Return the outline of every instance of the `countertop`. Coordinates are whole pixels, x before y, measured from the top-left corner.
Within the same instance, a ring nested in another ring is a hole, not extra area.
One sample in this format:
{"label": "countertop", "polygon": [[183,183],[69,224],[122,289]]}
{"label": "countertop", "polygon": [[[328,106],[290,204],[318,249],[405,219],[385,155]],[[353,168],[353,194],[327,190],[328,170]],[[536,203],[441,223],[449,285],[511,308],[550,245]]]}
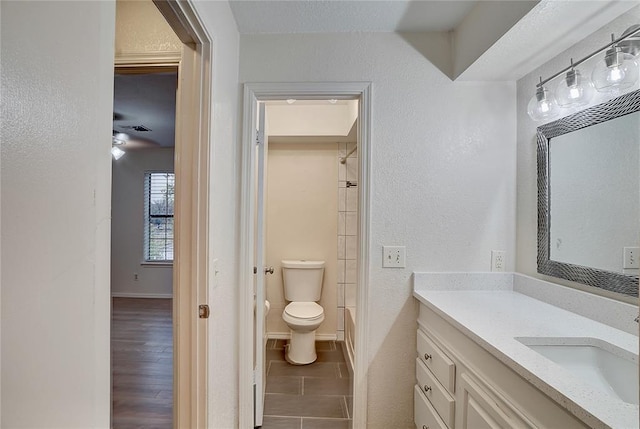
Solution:
{"label": "countertop", "polygon": [[[639,428],[639,409],[637,405],[629,404],[598,390],[542,356],[515,339],[522,337],[575,337],[600,339],[634,355],[637,362],[638,337],[632,334],[528,296],[509,287],[509,281],[505,282],[503,277],[495,289],[484,285],[478,290],[471,290],[457,283],[450,291],[440,283],[433,290],[429,288],[429,280],[414,283],[414,297],[434,311],[524,378],[581,420],[593,427],[628,428]],[[474,284],[473,276],[466,275],[465,283]],[[442,273],[438,273],[438,280],[442,279]],[[628,380],[635,384],[639,380]]]}

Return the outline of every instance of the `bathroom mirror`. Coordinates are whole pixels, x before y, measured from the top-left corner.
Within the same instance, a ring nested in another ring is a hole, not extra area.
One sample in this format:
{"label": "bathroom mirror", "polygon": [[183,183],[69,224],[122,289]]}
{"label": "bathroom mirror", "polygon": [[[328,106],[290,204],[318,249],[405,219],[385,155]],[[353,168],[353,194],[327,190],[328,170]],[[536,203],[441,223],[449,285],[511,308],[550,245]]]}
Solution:
{"label": "bathroom mirror", "polygon": [[537,132],[538,158],[538,272],[632,296],[638,296],[638,268],[628,268],[629,247],[638,261],[640,242],[640,89],[614,99],[539,127]]}

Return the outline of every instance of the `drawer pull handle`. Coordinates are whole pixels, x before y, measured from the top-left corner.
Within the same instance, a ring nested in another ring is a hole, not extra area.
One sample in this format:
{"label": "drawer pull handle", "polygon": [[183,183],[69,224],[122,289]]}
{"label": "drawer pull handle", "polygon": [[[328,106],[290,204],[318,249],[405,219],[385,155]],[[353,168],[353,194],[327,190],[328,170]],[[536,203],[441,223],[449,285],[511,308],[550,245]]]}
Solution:
{"label": "drawer pull handle", "polygon": [[423,424],[422,429],[429,429],[429,427],[425,425],[424,426]]}
{"label": "drawer pull handle", "polygon": [[432,390],[433,389],[429,386],[425,385],[423,387],[425,392],[428,392]]}
{"label": "drawer pull handle", "polygon": [[433,357],[429,354],[425,353],[424,355],[424,359],[427,360],[431,359]]}

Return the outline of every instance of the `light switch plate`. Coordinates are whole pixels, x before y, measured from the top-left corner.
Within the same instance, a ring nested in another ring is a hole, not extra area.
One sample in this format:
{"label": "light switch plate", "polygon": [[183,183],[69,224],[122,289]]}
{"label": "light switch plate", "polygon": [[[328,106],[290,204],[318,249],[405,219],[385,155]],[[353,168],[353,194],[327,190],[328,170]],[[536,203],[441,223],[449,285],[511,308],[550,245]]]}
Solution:
{"label": "light switch plate", "polygon": [[383,246],[383,268],[402,268],[406,267],[406,250],[405,246]]}

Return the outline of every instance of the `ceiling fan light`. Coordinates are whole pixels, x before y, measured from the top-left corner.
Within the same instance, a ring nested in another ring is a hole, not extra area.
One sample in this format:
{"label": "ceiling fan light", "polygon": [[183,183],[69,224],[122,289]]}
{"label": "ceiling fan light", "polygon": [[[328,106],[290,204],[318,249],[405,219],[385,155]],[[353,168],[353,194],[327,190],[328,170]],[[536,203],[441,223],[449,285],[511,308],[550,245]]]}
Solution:
{"label": "ceiling fan light", "polygon": [[117,145],[121,145],[126,144],[126,143],[130,138],[129,134],[123,133],[117,133],[113,135],[112,140],[112,144]]}
{"label": "ceiling fan light", "polygon": [[116,146],[112,146],[111,151],[111,153],[113,157],[115,160],[119,160],[121,157],[125,155],[125,152],[118,147]]}

